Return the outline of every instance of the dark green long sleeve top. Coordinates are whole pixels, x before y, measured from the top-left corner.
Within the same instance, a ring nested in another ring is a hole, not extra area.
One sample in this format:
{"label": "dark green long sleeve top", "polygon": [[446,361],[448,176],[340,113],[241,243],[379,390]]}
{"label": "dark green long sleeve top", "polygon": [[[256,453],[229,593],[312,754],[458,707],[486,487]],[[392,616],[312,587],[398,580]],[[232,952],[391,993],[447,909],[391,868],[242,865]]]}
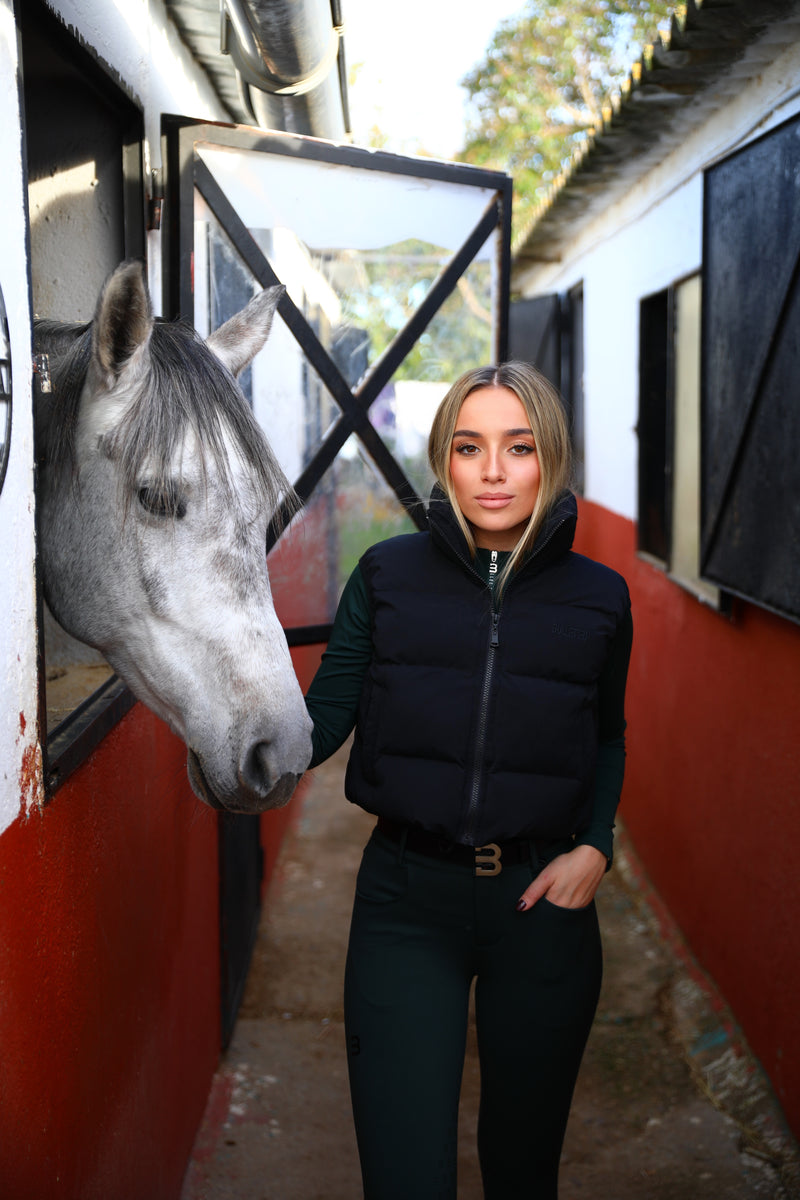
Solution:
{"label": "dark green long sleeve top", "polygon": [[[363,682],[372,657],[371,616],[368,594],[360,568],[356,567],[343,592],[328,645],[306,697],[306,704],[314,725],[312,768],[327,759],[342,745],[354,728]],[[624,777],[625,757],[625,734],[624,697],[632,639],[632,621],[629,612],[612,645],[607,664],[598,682],[599,745],[591,819],[587,828],[578,831],[575,842],[594,846],[611,861],[613,848],[613,829]],[[478,549],[475,565],[491,588],[508,554]]]}

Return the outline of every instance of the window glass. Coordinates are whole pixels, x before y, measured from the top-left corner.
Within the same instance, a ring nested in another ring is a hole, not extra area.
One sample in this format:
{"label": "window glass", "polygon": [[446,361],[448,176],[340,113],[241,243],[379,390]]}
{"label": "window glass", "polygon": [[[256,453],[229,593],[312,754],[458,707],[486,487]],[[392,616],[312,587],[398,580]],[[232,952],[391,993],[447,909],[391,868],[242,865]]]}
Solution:
{"label": "window glass", "polygon": [[[340,410],[305,357],[302,349],[277,312],[266,344],[239,377],[239,382],[289,481],[295,482],[337,417]],[[204,337],[244,307],[261,287],[236,252],[226,233],[197,191],[195,195],[195,328]],[[288,292],[322,344],[329,350],[339,311],[338,301],[308,266],[302,255],[292,256],[291,269],[284,263]],[[260,239],[269,246],[269,238],[263,232]]]}
{"label": "window glass", "polygon": [[[273,599],[280,620],[288,628],[329,624],[334,618],[341,590],[361,555],[373,542],[416,528],[357,437],[349,435],[318,482],[306,504],[270,552],[268,562]],[[295,483],[342,414],[280,315],[276,313],[268,341],[248,368],[245,391],[287,477]],[[259,287],[200,195],[196,194],[195,221],[195,325],[203,336],[241,309]],[[348,383],[355,383],[366,366],[366,353],[356,340],[342,337],[341,300],[298,247],[287,238],[280,256],[289,293],[322,344],[339,362]],[[380,436],[422,478],[417,462],[425,453],[427,428],[432,401],[424,383],[422,396],[416,395],[414,383],[390,382],[372,406],[370,418]],[[268,231],[259,231],[259,240],[267,253],[275,250]],[[443,388],[434,386],[437,401]]]}
{"label": "window glass", "polygon": [[364,551],[376,542],[397,534],[415,532],[415,527],[402,506],[356,439],[351,439],[315,489],[310,500],[269,554],[268,565],[275,609],[285,628],[327,624],[333,621],[342,589]]}
{"label": "window glass", "polygon": [[[355,391],[425,301],[437,279],[479,221],[495,194],[488,189],[266,154],[201,144],[198,153],[293,303],[351,390]],[[380,538],[414,526],[365,447],[363,428],[355,433],[280,313],[265,347],[256,357],[245,389],[290,482],[296,483],[321,449],[330,460],[301,514],[270,554],[270,570],[278,604],[290,596],[283,613],[292,628],[331,621],[341,587],[364,548]],[[459,279],[456,287],[425,326],[368,410],[368,421],[418,496],[426,500],[434,481],[427,460],[427,438],[435,409],[452,382],[467,368],[493,360],[498,306],[496,267],[499,234],[495,231]],[[195,265],[194,318],[196,327],[205,335],[231,312],[225,298],[234,280],[240,307],[259,286],[198,187],[195,191]]]}
{"label": "window glass", "polygon": [[674,579],[717,608],[722,603],[719,589],[700,578],[700,334],[701,282],[698,274],[641,301],[640,316],[639,498],[638,548],[665,566]]}
{"label": "window glass", "polygon": [[700,513],[700,338],[701,282],[698,274],[676,286],[673,299],[674,311],[674,442],[672,482],[672,530],[670,568],[672,574],[712,603],[717,604],[719,600],[719,589],[699,579]]}
{"label": "window glass", "polygon": [[[203,145],[197,150],[248,228],[287,231],[319,258],[342,256],[340,262],[357,268],[360,254],[370,254],[379,249],[399,245],[413,239],[454,250],[462,244],[495,194],[490,189],[406,174],[396,175],[347,165],[264,154],[260,152]],[[478,256],[491,259],[491,240]]]}
{"label": "window glass", "polygon": [[[338,164],[315,162],[252,151],[201,145],[198,152],[255,242],[351,388],[356,388],[427,298],[434,283],[477,224],[495,195],[490,189],[402,174],[395,175]],[[499,231],[495,229],[461,277],[455,290],[431,319],[370,410],[370,418],[405,465],[414,486],[426,493],[431,479],[418,448],[420,424],[426,435],[432,412],[448,385],[466,369],[492,360],[496,343]],[[198,195],[196,212],[209,211]]]}

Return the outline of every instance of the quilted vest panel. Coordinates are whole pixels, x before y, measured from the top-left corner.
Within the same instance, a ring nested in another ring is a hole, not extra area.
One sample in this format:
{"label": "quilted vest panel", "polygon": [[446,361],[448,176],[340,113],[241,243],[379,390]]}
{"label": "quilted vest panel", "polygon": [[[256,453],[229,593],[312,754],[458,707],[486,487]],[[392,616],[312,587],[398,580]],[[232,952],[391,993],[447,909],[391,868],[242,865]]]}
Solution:
{"label": "quilted vest panel", "polygon": [[374,655],[363,688],[346,781],[347,798],[371,812],[432,830],[447,838],[476,845],[519,836],[560,837],[574,833],[587,820],[597,749],[597,683],[629,601],[625,581],[614,571],[568,550],[538,569],[532,561],[511,580],[493,620],[491,591],[465,561],[442,551],[427,532],[391,539],[370,549],[360,562],[372,603]]}

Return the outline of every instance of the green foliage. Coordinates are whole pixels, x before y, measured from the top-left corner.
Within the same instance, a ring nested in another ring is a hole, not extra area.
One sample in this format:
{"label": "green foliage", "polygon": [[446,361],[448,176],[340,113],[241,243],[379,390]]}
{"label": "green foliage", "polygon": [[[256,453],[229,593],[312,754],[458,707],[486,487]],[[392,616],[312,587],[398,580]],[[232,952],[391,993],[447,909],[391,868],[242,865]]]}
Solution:
{"label": "green foliage", "polygon": [[600,121],[604,101],[623,84],[635,62],[673,12],[685,10],[685,5],[663,0],[530,0],[522,13],[500,24],[483,60],[461,81],[470,96],[466,144],[460,158],[469,163],[508,171],[515,180],[514,229],[522,228],[545,187],[567,164],[575,148]]}
{"label": "green foliage", "polygon": [[348,487],[346,483],[340,483],[338,489],[337,524],[338,546],[338,575],[340,586],[346,582],[362,554],[371,546],[382,540],[404,533],[414,532],[416,527],[395,499],[357,485]]}
{"label": "green foliage", "polygon": [[[370,365],[383,353],[397,333],[419,307],[450,256],[450,252],[418,240],[411,239],[362,256],[353,275],[353,286],[342,293],[343,319],[369,334],[369,359]],[[472,264],[454,292],[443,305],[394,376],[396,380],[454,380],[468,366],[487,361],[491,356],[491,272],[488,262]]]}

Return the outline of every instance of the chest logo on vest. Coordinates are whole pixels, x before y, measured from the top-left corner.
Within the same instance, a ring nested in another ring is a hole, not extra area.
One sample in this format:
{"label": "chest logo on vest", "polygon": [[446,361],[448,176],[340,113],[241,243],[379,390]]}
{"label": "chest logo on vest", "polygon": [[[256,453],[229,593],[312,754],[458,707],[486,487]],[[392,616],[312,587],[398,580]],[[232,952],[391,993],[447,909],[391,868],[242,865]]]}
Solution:
{"label": "chest logo on vest", "polygon": [[557,636],[578,641],[588,641],[588,631],[584,629],[555,622],[552,627],[552,633]]}

